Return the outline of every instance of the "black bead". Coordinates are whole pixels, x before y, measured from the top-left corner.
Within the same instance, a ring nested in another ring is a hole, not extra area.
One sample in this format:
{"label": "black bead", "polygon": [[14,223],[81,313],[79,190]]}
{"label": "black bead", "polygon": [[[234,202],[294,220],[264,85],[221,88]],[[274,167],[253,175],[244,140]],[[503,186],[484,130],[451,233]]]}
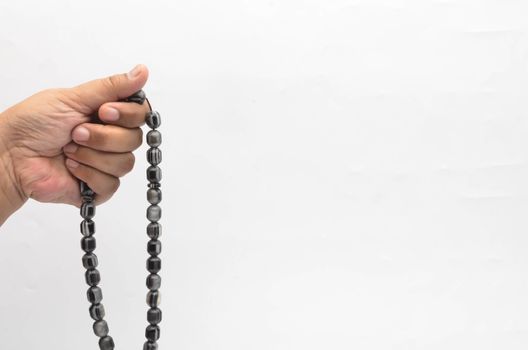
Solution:
{"label": "black bead", "polygon": [[147,247],[147,251],[150,255],[155,256],[159,255],[161,252],[162,246],[160,241],[156,240],[152,240],[148,242]]}
{"label": "black bead", "polygon": [[147,277],[146,282],[147,288],[151,290],[157,290],[160,288],[161,284],[161,277],[157,274],[151,274]]}
{"label": "black bead", "polygon": [[95,194],[93,190],[83,181],[81,181],[80,184],[80,193],[82,198],[86,200],[89,200],[93,198]]}
{"label": "black bead", "polygon": [[162,318],[162,314],[161,309],[157,308],[152,308],[148,310],[147,315],[147,319],[150,324],[155,325],[161,322]]}
{"label": "black bead", "polygon": [[146,216],[148,217],[146,218],[152,222],[157,222],[161,217],[161,207],[160,207],[157,205],[152,205],[148,207]]}
{"label": "black bead", "polygon": [[142,105],[144,102],[146,98],[146,95],[144,91],[142,90],[137,91],[137,92],[125,99],[125,102],[133,102]]}
{"label": "black bead", "polygon": [[99,321],[94,322],[93,326],[93,330],[96,336],[100,337],[104,337],[108,335],[109,331],[109,328],[107,322],[103,320],[99,320]]}
{"label": "black bead", "polygon": [[89,302],[93,304],[98,304],[102,301],[103,297],[101,288],[100,288],[96,286],[91,286],[87,291],[87,297]]}
{"label": "black bead", "polygon": [[147,191],[147,199],[150,204],[158,204],[161,202],[162,198],[162,193],[160,189],[158,188],[149,188]]}
{"label": "black bead", "polygon": [[148,132],[146,137],[147,143],[150,147],[158,147],[161,145],[162,141],[162,136],[160,132],[156,130],[152,130]]}
{"label": "black bead", "polygon": [[147,232],[148,236],[152,239],[158,239],[162,234],[162,227],[160,223],[154,222],[152,222],[148,224],[147,228]]}
{"label": "black bead", "polygon": [[103,319],[105,315],[105,310],[103,304],[95,304],[90,307],[89,311],[92,318],[93,319],[97,321]]}
{"label": "black bead", "polygon": [[105,336],[99,340],[99,344],[100,350],[113,350],[115,346],[113,339],[109,336]]}
{"label": "black bead", "polygon": [[94,234],[95,232],[95,222],[91,220],[83,220],[80,225],[80,229],[81,233],[85,236],[90,236]]}
{"label": "black bead", "polygon": [[90,269],[92,270],[87,270],[85,274],[86,283],[91,286],[95,286],[98,285],[101,279],[99,271],[96,269]]}
{"label": "black bead", "polygon": [[161,124],[161,119],[160,115],[157,111],[153,111],[146,114],[146,123],[151,129],[155,129],[159,127]]}
{"label": "black bead", "polygon": [[154,188],[156,189],[161,187],[161,184],[159,183],[149,183],[148,186],[150,188]]}
{"label": "black bead", "polygon": [[156,166],[149,166],[147,169],[146,174],[147,180],[152,183],[157,183],[161,181],[162,177],[162,173],[161,168],[160,168]]}
{"label": "black bead", "polygon": [[146,297],[147,302],[147,306],[148,305],[153,308],[159,306],[161,302],[161,292],[160,292],[156,290],[154,291],[149,291],[147,294],[147,299]]}
{"label": "black bead", "polygon": [[145,337],[149,340],[153,342],[157,341],[159,339],[160,335],[160,330],[159,326],[154,325],[150,325],[146,327],[145,333]]}
{"label": "black bead", "polygon": [[81,206],[80,212],[82,217],[85,219],[92,219],[95,215],[95,204],[92,202],[84,202]]}
{"label": "black bead", "polygon": [[86,252],[89,253],[93,252],[95,250],[96,246],[96,241],[94,237],[88,236],[90,237],[83,237],[81,240],[81,249]]}
{"label": "black bead", "polygon": [[91,253],[87,253],[82,257],[82,261],[83,265],[86,269],[93,269],[97,267],[98,265],[98,260],[96,255]]}
{"label": "black bead", "polygon": [[162,159],[162,153],[160,149],[158,148],[149,148],[151,149],[147,150],[147,160],[150,164],[155,165],[157,165],[161,163]]}
{"label": "black bead", "polygon": [[157,257],[151,257],[147,259],[147,270],[152,273],[156,273],[160,271],[161,267],[161,259]]}
{"label": "black bead", "polygon": [[158,344],[155,342],[148,341],[144,343],[144,345],[143,350],[158,350]]}

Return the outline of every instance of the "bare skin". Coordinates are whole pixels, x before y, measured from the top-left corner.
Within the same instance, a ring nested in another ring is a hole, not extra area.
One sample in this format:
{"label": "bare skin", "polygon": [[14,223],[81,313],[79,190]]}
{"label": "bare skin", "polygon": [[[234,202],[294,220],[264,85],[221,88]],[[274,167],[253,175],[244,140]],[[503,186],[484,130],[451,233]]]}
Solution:
{"label": "bare skin", "polygon": [[[0,226],[30,198],[40,202],[62,203],[80,206],[79,180],[85,181],[96,193],[96,203],[102,203],[108,200],[119,187],[119,179],[134,167],[134,156],[132,152],[140,146],[142,141],[142,132],[140,128],[143,124],[148,107],[147,103],[140,105],[133,103],[117,102],[143,88],[148,78],[148,70],[144,65],[138,65],[130,72],[88,82],[72,88],[51,89],[40,92],[13,106],[0,114]],[[90,117],[97,112],[103,124],[90,124]]]}

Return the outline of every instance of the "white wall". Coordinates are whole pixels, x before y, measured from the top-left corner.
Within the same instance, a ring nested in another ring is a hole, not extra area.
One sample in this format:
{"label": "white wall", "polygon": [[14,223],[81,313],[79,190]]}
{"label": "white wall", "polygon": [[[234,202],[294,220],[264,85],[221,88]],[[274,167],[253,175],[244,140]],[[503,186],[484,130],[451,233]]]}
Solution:
{"label": "white wall", "polygon": [[[519,0],[275,0],[111,1],[0,1],[0,110],[45,87],[69,86],[145,63],[152,71],[146,91],[163,117],[164,151],[163,321],[160,349],[210,350],[357,349],[526,349],[528,345],[528,56],[528,2]],[[97,349],[88,314],[78,230],[79,217],[76,208],[31,202],[11,218],[0,230],[0,349]],[[142,349],[145,324],[145,190],[143,148],[137,152],[139,162],[113,200],[97,210],[98,248],[108,320],[118,349]]]}

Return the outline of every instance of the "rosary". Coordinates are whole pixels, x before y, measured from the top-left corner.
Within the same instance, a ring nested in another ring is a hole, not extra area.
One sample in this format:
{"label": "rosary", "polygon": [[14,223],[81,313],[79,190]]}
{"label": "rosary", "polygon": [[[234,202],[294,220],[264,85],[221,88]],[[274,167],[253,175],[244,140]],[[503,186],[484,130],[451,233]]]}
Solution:
{"label": "rosary", "polygon": [[[150,148],[147,152],[147,160],[151,165],[147,168],[146,175],[148,182],[147,199],[150,204],[146,213],[147,218],[150,222],[147,226],[147,234],[150,239],[147,245],[148,258],[146,264],[149,274],[146,280],[148,290],[147,297],[147,303],[150,308],[147,312],[147,320],[149,324],[146,328],[145,333],[146,341],[142,350],[158,350],[157,340],[160,336],[159,324],[162,318],[162,313],[158,306],[160,302],[160,294],[161,278],[158,274],[161,268],[161,260],[158,256],[161,252],[161,243],[158,239],[161,235],[161,226],[158,221],[161,217],[161,209],[158,205],[163,197],[160,188],[161,170],[158,165],[161,161],[161,151],[158,147],[161,143],[161,133],[156,129],[161,125],[160,113],[152,110],[146,114],[146,123],[151,129],[146,136],[146,140]],[[93,253],[96,247],[95,232],[95,224],[92,219],[95,215],[95,194],[86,183],[80,181],[80,190],[82,201],[80,212],[83,219],[80,225],[80,230],[83,236],[81,240],[81,248],[85,253],[81,260],[85,269],[86,267],[85,279],[89,287],[87,291],[87,297],[91,305],[89,309],[90,316],[94,320],[93,331],[99,339],[99,346],[101,350],[114,350],[114,340],[109,334],[109,328],[107,323],[104,319],[106,310],[101,302],[103,298],[101,289],[98,285],[101,279],[100,273],[97,269],[98,263],[98,257]],[[140,90],[123,101],[143,104],[146,99],[145,93]]]}

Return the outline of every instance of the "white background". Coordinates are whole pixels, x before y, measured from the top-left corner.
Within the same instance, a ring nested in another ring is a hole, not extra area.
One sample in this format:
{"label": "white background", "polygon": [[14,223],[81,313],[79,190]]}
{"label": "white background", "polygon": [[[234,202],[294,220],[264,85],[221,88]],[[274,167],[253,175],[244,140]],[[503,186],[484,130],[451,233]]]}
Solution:
{"label": "white background", "polygon": [[[146,90],[163,119],[163,291],[160,349],[202,350],[423,349],[524,349],[528,348],[528,22],[528,4],[521,0],[342,0],[44,1],[0,1],[0,111],[43,88],[72,86],[86,80],[126,71],[139,62],[148,65],[152,74]],[[72,207],[30,202],[0,229],[0,350],[97,349],[96,339],[92,332],[81,258],[78,210]],[[143,349],[146,308],[145,149],[137,150],[137,168],[122,181],[122,187],[111,202],[97,209],[98,250],[107,317],[118,349]]]}

